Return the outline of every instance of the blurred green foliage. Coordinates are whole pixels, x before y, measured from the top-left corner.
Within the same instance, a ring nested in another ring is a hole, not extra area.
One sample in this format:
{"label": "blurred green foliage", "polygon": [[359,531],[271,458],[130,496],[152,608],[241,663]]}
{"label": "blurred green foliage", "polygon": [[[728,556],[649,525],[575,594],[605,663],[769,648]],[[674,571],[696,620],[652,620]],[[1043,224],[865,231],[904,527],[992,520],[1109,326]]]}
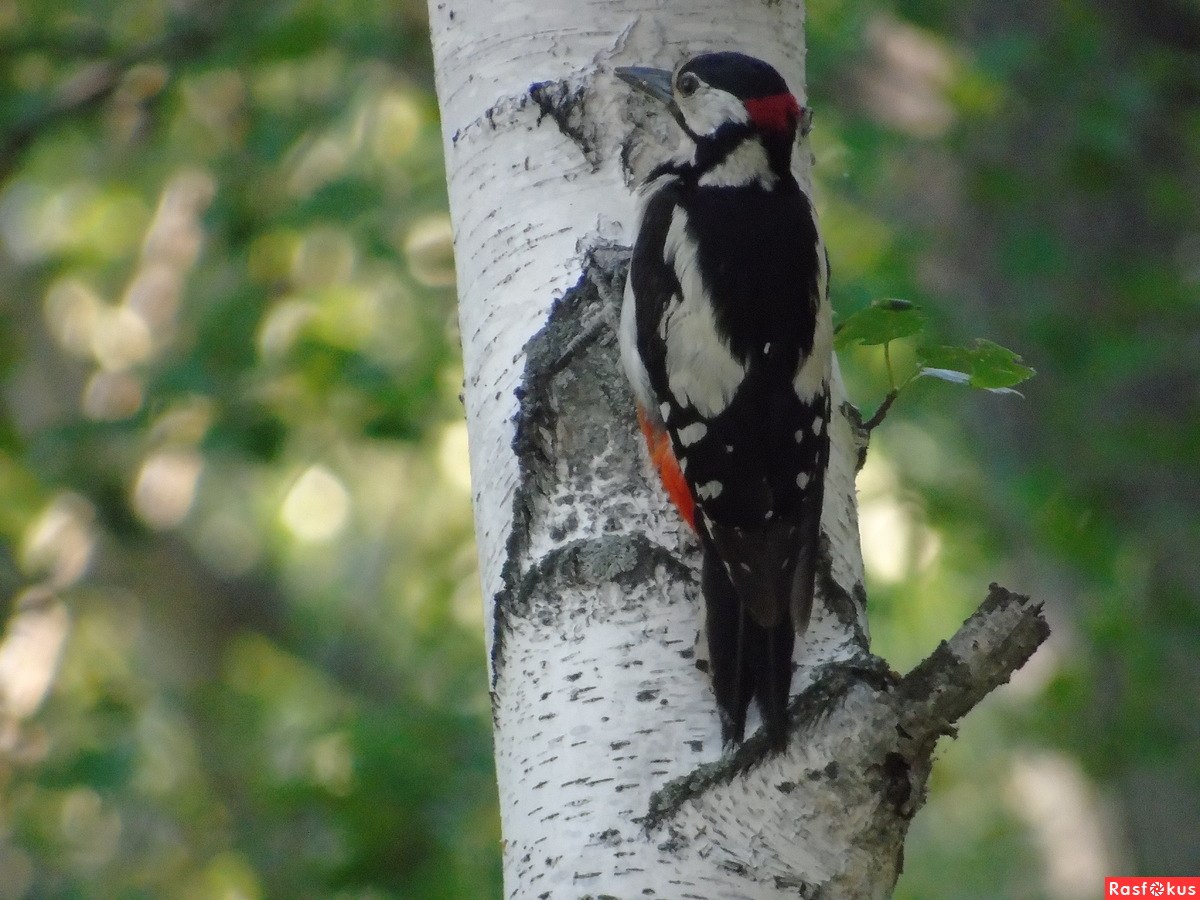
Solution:
{"label": "blurred green foliage", "polygon": [[[424,9],[418,0],[216,2],[0,0],[0,614],[0,897],[91,896],[499,897],[499,836],[461,411],[448,228]],[[1195,874],[1200,855],[1200,617],[1193,555],[1200,539],[1200,236],[1200,8],[1189,0],[1140,3],[810,0],[808,54],[818,201],[832,260],[835,305],[844,320],[881,298],[910,298],[925,316],[923,344],[956,346],[982,334],[1018,351],[1039,373],[1019,400],[916,379],[876,432],[860,490],[875,647],[901,669],[918,661],[975,606],[991,578],[1046,600],[1055,635],[1011,686],[989,700],[942,749],[927,809],[915,820],[898,897],[1095,897],[1103,873]],[[879,347],[851,346],[841,353],[852,395],[869,411],[889,387]],[[899,334],[888,346],[897,373],[950,365]]]}
{"label": "blurred green foliage", "polygon": [[5,411],[0,436],[0,581],[9,621],[0,670],[34,696],[62,657],[45,706],[35,715],[6,699],[0,784],[0,896],[498,896],[498,830],[461,410],[449,229],[423,2],[165,4],[115,2],[0,2],[0,297]]}

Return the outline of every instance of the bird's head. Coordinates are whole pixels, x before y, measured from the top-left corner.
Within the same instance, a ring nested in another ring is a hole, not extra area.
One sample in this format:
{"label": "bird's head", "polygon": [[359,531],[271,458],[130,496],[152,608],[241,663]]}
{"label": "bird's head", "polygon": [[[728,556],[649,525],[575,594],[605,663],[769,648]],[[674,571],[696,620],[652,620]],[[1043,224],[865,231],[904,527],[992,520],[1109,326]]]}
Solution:
{"label": "bird's head", "polygon": [[641,66],[616,68],[615,74],[630,85],[664,103],[691,140],[698,144],[718,139],[728,134],[755,134],[771,144],[791,146],[804,111],[780,74],[767,62],[736,52],[714,52],[697,55],[684,62],[673,72]]}

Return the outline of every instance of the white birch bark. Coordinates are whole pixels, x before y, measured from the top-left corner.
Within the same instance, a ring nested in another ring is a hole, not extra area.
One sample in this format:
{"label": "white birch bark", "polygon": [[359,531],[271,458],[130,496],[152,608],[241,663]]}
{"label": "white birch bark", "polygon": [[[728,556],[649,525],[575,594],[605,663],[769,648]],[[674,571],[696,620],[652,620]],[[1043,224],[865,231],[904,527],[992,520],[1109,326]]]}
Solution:
{"label": "white birch bark", "polygon": [[[673,141],[666,115],[652,115],[610,73],[619,64],[666,66],[700,50],[739,49],[770,61],[803,100],[803,12],[798,4],[744,0],[557,0],[429,0],[456,251],[477,532],[485,605],[508,897],[871,897],[888,895],[898,874],[906,825],[922,799],[936,737],[1031,653],[1045,628],[1034,607],[998,588],[958,636],[903,681],[869,653],[853,479],[866,437],[837,382],[832,456],[823,515],[823,565],[813,623],[796,653],[794,733],[786,753],[771,756],[753,737],[735,754],[722,756],[716,707],[701,656],[697,547],[654,482],[636,433],[631,399],[617,360],[615,326],[636,206],[630,184]],[[806,182],[808,152],[799,152],[798,175]]]}

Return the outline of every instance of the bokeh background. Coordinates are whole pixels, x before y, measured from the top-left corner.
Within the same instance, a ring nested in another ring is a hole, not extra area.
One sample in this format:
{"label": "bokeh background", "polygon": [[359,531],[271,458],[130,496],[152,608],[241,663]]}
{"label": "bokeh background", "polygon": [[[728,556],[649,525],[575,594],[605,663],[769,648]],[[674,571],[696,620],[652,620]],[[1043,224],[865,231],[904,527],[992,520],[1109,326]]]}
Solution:
{"label": "bokeh background", "polygon": [[[499,897],[499,834],[462,414],[449,229],[424,4],[415,0],[79,0],[0,0],[0,730],[0,897]],[[1095,898],[1105,874],[1200,874],[1200,215],[1200,5],[1193,0],[809,0],[808,59],[818,198],[833,264],[835,306],[844,314],[885,296],[917,301],[930,317],[928,341],[990,338],[1017,350],[1039,371],[1019,400],[922,380],[904,394],[877,435],[860,486],[875,649],[905,670],[951,632],[996,580],[1044,600],[1055,634],[1014,682],[989,699],[940,750],[929,803],[914,823],[898,898]],[[853,348],[842,359],[854,397],[869,413],[887,390],[879,349]],[[913,366],[911,340],[892,348],[901,374]]]}

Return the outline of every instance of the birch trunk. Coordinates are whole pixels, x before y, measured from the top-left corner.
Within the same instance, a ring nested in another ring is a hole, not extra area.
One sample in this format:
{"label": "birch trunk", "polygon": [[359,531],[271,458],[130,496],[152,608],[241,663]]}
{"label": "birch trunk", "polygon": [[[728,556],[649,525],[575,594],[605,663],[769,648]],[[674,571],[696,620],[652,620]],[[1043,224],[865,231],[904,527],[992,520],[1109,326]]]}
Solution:
{"label": "birch trunk", "polygon": [[[833,447],[823,514],[822,565],[813,623],[797,651],[793,732],[787,752],[774,756],[753,736],[736,753],[723,755],[716,707],[704,668],[697,546],[654,482],[635,430],[633,403],[617,360],[615,329],[636,205],[630,185],[674,141],[664,115],[652,115],[611,74],[616,65],[639,64],[668,67],[699,50],[738,49],[771,61],[803,100],[803,10],[798,4],[717,0],[609,0],[429,0],[456,252],[477,533],[485,606],[508,897],[880,897],[889,895],[899,872],[908,820],[923,801],[935,739],[1030,655],[1046,632],[1038,607],[997,587],[959,634],[903,679],[869,653],[854,481],[867,437],[836,378]],[[799,152],[797,175],[806,183],[809,153]]]}

